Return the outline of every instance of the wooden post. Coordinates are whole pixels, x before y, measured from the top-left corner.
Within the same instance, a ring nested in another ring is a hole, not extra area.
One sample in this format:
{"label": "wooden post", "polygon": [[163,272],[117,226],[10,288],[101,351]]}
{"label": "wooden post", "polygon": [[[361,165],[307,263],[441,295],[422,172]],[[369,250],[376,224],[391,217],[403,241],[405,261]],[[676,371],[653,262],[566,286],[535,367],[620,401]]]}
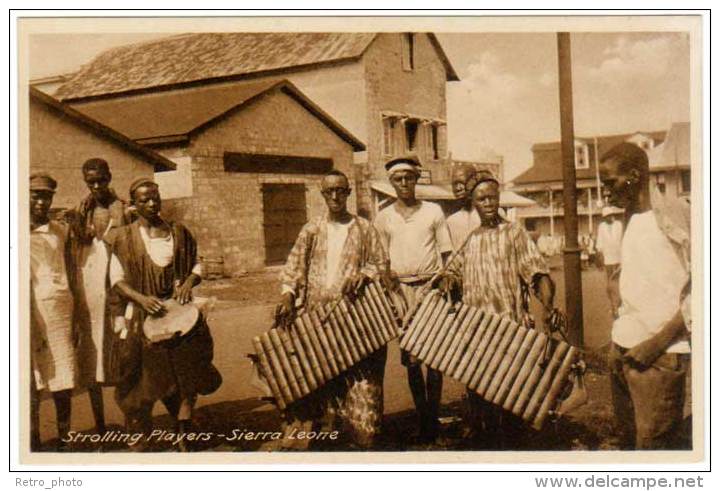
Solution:
{"label": "wooden post", "polygon": [[564,227],[565,235],[564,264],[565,291],[566,309],[570,342],[576,346],[582,346],[584,341],[583,330],[583,312],[581,282],[580,250],[578,242],[577,193],[576,182],[573,114],[572,73],[570,33],[557,33],[559,80],[559,90],[563,184]]}

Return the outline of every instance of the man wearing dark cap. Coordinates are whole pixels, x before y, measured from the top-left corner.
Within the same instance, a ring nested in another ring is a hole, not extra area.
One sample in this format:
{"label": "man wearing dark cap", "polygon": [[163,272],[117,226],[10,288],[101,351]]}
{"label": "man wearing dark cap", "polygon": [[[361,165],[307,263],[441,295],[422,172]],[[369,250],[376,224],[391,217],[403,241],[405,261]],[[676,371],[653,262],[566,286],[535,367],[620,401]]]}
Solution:
{"label": "man wearing dark cap", "polygon": [[72,225],[71,236],[75,261],[78,290],[78,316],[80,341],[78,349],[78,360],[83,385],[88,387],[97,433],[105,433],[104,407],[101,386],[113,384],[116,380],[108,361],[115,340],[112,333],[112,321],[108,312],[109,300],[108,270],[110,255],[107,240],[116,228],[130,223],[130,216],[127,207],[110,186],[112,176],[107,162],[99,158],[91,158],[82,165],[83,177],[89,193],[70,216]]}
{"label": "man wearing dark cap", "polygon": [[[197,255],[196,242],[189,230],[179,223],[168,223],[161,216],[161,199],[158,187],[151,179],[143,178],[131,184],[129,196],[139,218],[133,223],[117,229],[113,238],[109,277],[110,284],[127,303],[124,311],[128,329],[121,331],[121,337],[140,346],[140,359],[127,368],[130,375],[117,383],[116,398],[127,419],[131,431],[142,431],[149,435],[153,405],[161,399],[168,411],[177,420],[177,433],[186,433],[191,430],[192,411],[198,394],[205,395],[216,391],[220,384],[220,375],[212,364],[213,342],[203,314],[198,315],[196,324],[185,335],[164,341],[152,342],[144,336],[143,323],[150,317],[162,317],[169,309],[192,302],[192,288],[201,282],[201,270]],[[182,442],[177,446],[181,450],[187,450],[186,444]]]}
{"label": "man wearing dark cap", "polygon": [[[549,315],[553,309],[554,285],[549,276],[549,269],[538,249],[523,227],[517,223],[505,221],[499,214],[500,184],[489,172],[481,172],[469,180],[466,188],[480,219],[480,226],[471,232],[466,241],[459,249],[455,260],[449,265],[448,273],[441,282],[441,289],[449,290],[460,284],[462,292],[462,301],[466,304],[497,315],[507,316],[519,323],[532,324],[529,317],[526,292],[533,290]],[[519,422],[503,420],[512,416],[504,414],[495,406],[485,402],[473,391],[468,390],[468,398],[470,405],[470,433],[473,437],[486,439],[483,443],[492,448],[506,448],[510,438],[518,435]]]}
{"label": "man wearing dark cap", "polygon": [[[452,245],[446,221],[440,205],[416,199],[415,189],[420,172],[420,163],[416,156],[410,155],[389,160],[385,167],[397,197],[394,202],[379,212],[374,223],[389,254],[391,274],[399,281],[400,290],[407,306],[413,306],[418,291],[440,270],[452,251]],[[442,373],[427,366],[427,380],[423,375],[421,363],[407,352],[401,351],[401,358],[408,371],[408,381],[419,419],[419,441],[428,443],[437,439],[439,428],[438,416],[442,390]]]}
{"label": "man wearing dark cap", "polygon": [[641,148],[629,143],[622,143],[608,151],[601,159],[601,178],[612,204],[625,210],[626,227],[622,241],[619,285],[621,305],[612,330],[612,343],[609,358],[613,405],[620,428],[623,448],[654,449],[682,449],[684,436],[682,430],[686,377],[690,362],[691,298],[690,254],[690,210],[686,202],[665,198],[658,192],[653,193],[649,184],[649,167],[647,155]]}
{"label": "man wearing dark cap", "polygon": [[63,441],[70,430],[71,394],[77,383],[76,356],[75,352],[76,336],[73,320],[74,303],[73,294],[73,268],[69,245],[67,228],[63,223],[50,219],[49,214],[57,184],[53,178],[43,172],[30,175],[30,209],[31,355],[32,376],[31,403],[31,450],[38,450],[40,445],[39,430],[39,391],[47,391],[51,393],[56,408],[59,449],[64,447]]}

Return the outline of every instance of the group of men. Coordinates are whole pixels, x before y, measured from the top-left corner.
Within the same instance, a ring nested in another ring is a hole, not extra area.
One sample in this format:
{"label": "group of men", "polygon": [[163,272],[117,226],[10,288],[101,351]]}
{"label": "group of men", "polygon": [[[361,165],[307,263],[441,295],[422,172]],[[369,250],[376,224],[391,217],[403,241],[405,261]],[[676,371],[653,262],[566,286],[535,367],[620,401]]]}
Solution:
{"label": "group of men", "polygon": [[[488,172],[461,165],[453,170],[452,187],[460,209],[446,219],[439,205],[417,199],[416,190],[421,164],[414,155],[391,159],[384,167],[397,199],[378,212],[372,224],[347,210],[347,199],[351,192],[347,176],[335,170],[323,178],[321,189],[329,212],[304,226],[282,273],[282,301],[275,313],[281,324],[300,310],[358,291],[368,280],[379,279],[388,291],[396,292],[403,300],[399,310],[412,308],[425,286],[435,287],[469,305],[510,318],[529,327],[548,330],[554,311],[555,287],[542,254],[521,224],[505,220],[500,210],[500,182]],[[617,267],[609,245],[603,244],[609,277],[619,275],[619,298],[612,303],[615,315],[609,364],[614,407],[622,448],[652,449],[679,448],[690,347],[689,213],[687,207],[664,199],[651,202],[647,154],[634,144],[621,144],[602,157],[602,178],[612,204],[625,210],[627,226]],[[341,425],[353,446],[369,448],[381,430],[383,411],[383,383],[387,351],[384,347],[311,398],[287,409],[284,424],[320,428],[324,425]],[[400,352],[417,414],[417,442],[430,443],[438,438],[443,374],[423,364],[409,353]],[[492,448],[511,448],[513,438],[521,436],[522,423],[468,390],[467,437],[480,438]],[[546,314],[538,320],[529,315],[529,293],[533,292]]]}
{"label": "group of men", "polygon": [[[280,321],[302,308],[311,308],[315,302],[326,302],[340,295],[356,292],[366,280],[377,279],[402,299],[399,310],[411,309],[434,280],[449,294],[461,294],[464,303],[521,321],[526,319],[527,306],[523,296],[523,287],[533,290],[549,313],[553,307],[554,287],[544,260],[522,226],[506,221],[499,213],[500,184],[489,172],[477,172],[470,166],[457,167],[453,173],[453,189],[461,208],[446,220],[440,205],[417,199],[416,187],[420,173],[420,162],[412,155],[391,159],[385,166],[388,178],[396,194],[396,200],[378,212],[372,224],[348,212],[347,199],[351,191],[347,177],[335,170],[323,178],[321,186],[328,210],[327,216],[315,218],[303,228],[282,273],[283,300],[276,310]],[[310,400],[299,401],[300,408],[290,408],[286,415],[287,424],[317,425],[340,424],[355,446],[370,447],[381,429],[383,400],[383,382],[387,351],[383,348]],[[417,413],[417,441],[424,444],[434,442],[439,436],[439,413],[443,382],[442,373],[424,365],[408,352],[401,351],[401,362],[406,367],[408,383]],[[468,396],[476,424],[471,428],[478,437],[487,432],[502,436],[503,415],[469,391]],[[305,419],[298,419],[299,412],[304,412]]]}
{"label": "group of men", "polygon": [[64,220],[51,220],[50,211],[58,182],[45,172],[30,175],[31,349],[32,378],[31,399],[31,449],[39,450],[39,403],[42,392],[51,392],[56,408],[59,449],[64,449],[70,427],[71,395],[75,389],[88,389],[97,433],[105,433],[105,422],[102,386],[115,386],[115,399],[125,416],[128,430],[149,432],[152,408],[161,399],[177,423],[178,431],[187,431],[196,395],[214,392],[220,384],[220,376],[212,364],[213,342],[202,314],[187,335],[152,344],[142,333],[145,316],[163,315],[168,309],[167,299],[173,298],[181,305],[192,303],[192,288],[201,281],[201,270],[194,238],[182,224],[166,222],[161,216],[161,200],[157,184],[147,177],[135,180],[129,188],[130,205],[120,200],[110,185],[112,176],[108,163],[101,159],[90,159],[83,164],[82,171],[89,193],[74,210],[65,213]]}
{"label": "group of men", "polygon": [[[120,200],[110,186],[111,173],[106,161],[92,158],[83,164],[83,175],[90,193],[62,222],[50,219],[50,210],[57,183],[49,174],[32,174],[30,181],[32,423],[30,448],[39,449],[38,394],[50,391],[56,408],[60,444],[69,431],[71,391],[87,387],[98,433],[105,431],[102,385],[115,385],[115,398],[132,430],[148,432],[153,405],[160,399],[177,422],[178,431],[187,431],[197,396],[214,392],[222,381],[212,363],[213,342],[202,314],[187,335],[153,343],[142,334],[145,318],[164,314],[170,298],[181,304],[192,302],[192,289],[202,280],[195,240],[185,226],[162,219],[159,188],[150,178],[137,179],[129,189],[130,205]],[[507,221],[500,212],[500,183],[492,174],[464,165],[453,170],[452,185],[460,209],[446,219],[439,205],[416,198],[421,164],[415,156],[390,159],[385,168],[397,198],[377,213],[373,223],[348,211],[350,182],[344,173],[333,170],[322,179],[321,190],[328,212],[303,226],[281,274],[282,300],[276,310],[277,325],[287,325],[300,310],[329,302],[343,295],[356,295],[369,280],[377,280],[398,299],[398,310],[412,309],[428,289],[436,287],[464,303],[541,330],[554,310],[555,287],[543,256],[521,224]],[[678,448],[690,349],[689,210],[667,200],[651,199],[647,155],[637,146],[622,143],[602,157],[602,179],[612,204],[625,210],[626,228],[620,251],[619,302],[613,327],[610,361],[613,403],[626,448]],[[318,429],[324,425],[342,425],[343,442],[357,448],[371,448],[381,430],[387,348],[382,348],[312,395],[286,409],[283,423],[289,428]],[[443,376],[407,352],[400,352],[417,414],[417,442],[430,443],[438,438]],[[522,424],[468,391],[468,435],[507,449],[508,439]],[[532,291],[547,315],[536,321],[529,316],[528,299]]]}

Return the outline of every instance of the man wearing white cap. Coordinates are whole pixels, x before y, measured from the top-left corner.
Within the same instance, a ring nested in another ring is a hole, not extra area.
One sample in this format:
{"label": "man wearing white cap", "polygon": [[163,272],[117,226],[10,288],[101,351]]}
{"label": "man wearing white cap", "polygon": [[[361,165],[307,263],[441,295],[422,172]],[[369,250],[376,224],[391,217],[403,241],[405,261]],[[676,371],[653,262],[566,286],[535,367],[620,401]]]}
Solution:
{"label": "man wearing white cap", "polygon": [[[436,204],[419,200],[415,196],[415,189],[419,175],[420,162],[415,156],[409,155],[390,160],[385,166],[391,184],[396,192],[397,200],[378,213],[374,223],[389,254],[391,274],[399,281],[401,293],[408,305],[412,305],[417,291],[440,269],[452,251],[452,245],[447,224],[441,208]],[[426,442],[434,441],[438,433],[438,415],[442,389],[442,373],[427,367],[427,381],[423,375],[421,363],[404,350],[401,354],[402,363],[407,367],[409,384],[419,418],[420,440]]]}
{"label": "man wearing white cap", "polygon": [[615,209],[607,206],[602,208],[602,221],[598,227],[598,235],[596,247],[600,255],[600,264],[604,264],[607,277],[607,293],[610,301],[613,317],[617,318],[620,303],[619,288],[619,280],[623,227],[621,221],[615,219]]}

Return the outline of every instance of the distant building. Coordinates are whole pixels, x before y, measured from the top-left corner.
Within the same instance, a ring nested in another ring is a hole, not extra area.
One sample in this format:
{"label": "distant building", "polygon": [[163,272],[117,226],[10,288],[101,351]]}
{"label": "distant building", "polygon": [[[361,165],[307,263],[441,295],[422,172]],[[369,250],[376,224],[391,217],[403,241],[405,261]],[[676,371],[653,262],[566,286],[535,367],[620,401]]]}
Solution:
{"label": "distant building", "polygon": [[58,181],[58,187],[53,204],[53,208],[74,208],[88,193],[81,170],[83,162],[91,158],[102,158],[108,161],[113,175],[112,186],[121,198],[127,199],[127,192],[131,182],[138,177],[158,175],[175,169],[175,163],[137,143],[116,131],[79,112],[36,89],[31,87],[29,91],[29,150],[30,172],[47,172]]}
{"label": "distant building", "polygon": [[[626,134],[592,137],[575,137],[575,161],[578,195],[579,234],[595,233],[603,202],[597,166],[599,158],[612,147],[623,142],[634,143],[647,152],[650,161],[651,183],[664,192],[676,195],[689,195],[690,184],[689,135],[689,123],[674,123],[669,131],[638,132]],[[533,144],[533,166],[515,178],[512,183],[512,190],[535,201],[536,205],[518,210],[518,218],[523,219],[527,228],[542,234],[563,235],[563,187],[560,142]]]}
{"label": "distant building", "polygon": [[86,65],[56,92],[57,96],[83,112],[113,100],[131,101],[152,93],[204,86],[230,87],[248,80],[288,79],[320,107],[324,108],[344,127],[366,145],[366,150],[354,156],[360,213],[370,214],[372,180],[385,179],[383,163],[392,156],[409,151],[418,153],[431,182],[447,182],[449,178],[446,115],[446,82],[460,80],[433,33],[200,33],[182,35],[107,50]]}

